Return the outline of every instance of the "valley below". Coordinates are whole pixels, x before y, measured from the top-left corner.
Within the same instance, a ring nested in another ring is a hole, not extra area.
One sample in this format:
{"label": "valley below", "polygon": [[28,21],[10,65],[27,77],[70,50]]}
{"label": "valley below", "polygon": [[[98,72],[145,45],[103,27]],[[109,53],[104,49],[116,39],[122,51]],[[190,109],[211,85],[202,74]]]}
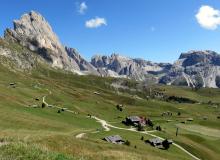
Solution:
{"label": "valley below", "polygon": [[[2,66],[0,70],[1,77],[0,82],[0,95],[1,99],[0,104],[0,130],[1,146],[0,157],[4,159],[14,159],[21,157],[20,159],[110,159],[217,159],[219,158],[220,137],[218,135],[220,128],[219,89],[201,88],[198,92],[186,87],[164,86],[155,86],[141,87],[135,81],[131,81],[126,79],[104,78],[93,76],[81,76],[63,73],[64,72],[51,69],[39,68],[31,73],[13,72]],[[128,116],[137,116],[150,118],[154,124],[154,127],[145,126],[144,131],[138,131],[136,128],[124,125],[122,122]],[[153,147],[144,141],[156,137],[164,139],[172,139],[174,142],[168,150],[163,150]],[[161,98],[153,97],[148,91],[153,92],[160,92],[167,96],[180,96],[197,101],[197,103],[184,103],[172,101],[168,101]],[[102,140],[105,136],[120,135],[124,140],[128,140],[131,144],[127,145],[112,144]],[[115,83],[118,81],[123,81],[130,84],[129,90],[112,87],[111,83]],[[121,111],[116,108],[117,104],[123,104],[123,110]],[[163,112],[172,112],[172,116],[162,116]],[[158,125],[163,129],[161,131],[155,130]],[[178,136],[176,136],[176,128],[179,128]],[[140,140],[143,135],[144,140]],[[194,120],[189,121],[190,118]]]}

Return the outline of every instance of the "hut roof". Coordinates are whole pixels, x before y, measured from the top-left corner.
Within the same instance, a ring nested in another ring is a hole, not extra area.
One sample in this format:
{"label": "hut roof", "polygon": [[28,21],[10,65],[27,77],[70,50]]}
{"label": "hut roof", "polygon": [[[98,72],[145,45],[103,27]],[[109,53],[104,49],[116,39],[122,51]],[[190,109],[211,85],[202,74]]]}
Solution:
{"label": "hut roof", "polygon": [[154,139],[150,139],[149,142],[155,144],[161,144],[163,141],[161,139],[157,138],[152,138]]}
{"label": "hut roof", "polygon": [[130,120],[133,122],[137,122],[141,121],[141,118],[137,116],[131,116],[126,118]]}
{"label": "hut roof", "polygon": [[114,135],[112,136],[108,136],[103,139],[107,141],[107,142],[116,143],[121,142],[124,140],[118,135]]}

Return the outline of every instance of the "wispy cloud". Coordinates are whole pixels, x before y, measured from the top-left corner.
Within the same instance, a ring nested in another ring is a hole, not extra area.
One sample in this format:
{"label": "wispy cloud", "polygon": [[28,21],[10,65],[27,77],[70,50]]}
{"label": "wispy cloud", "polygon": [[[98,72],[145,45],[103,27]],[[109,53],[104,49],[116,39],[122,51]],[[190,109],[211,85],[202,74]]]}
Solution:
{"label": "wispy cloud", "polygon": [[105,18],[101,18],[97,17],[93,19],[91,19],[85,22],[85,26],[88,28],[97,28],[104,25],[106,26],[107,24],[107,22]]}
{"label": "wispy cloud", "polygon": [[195,16],[197,20],[197,21],[200,25],[202,27],[206,29],[213,30],[217,29],[220,24],[220,10],[214,9],[213,7],[206,5],[202,5],[204,6],[201,6],[198,12]]}
{"label": "wispy cloud", "polygon": [[87,12],[88,7],[86,3],[87,2],[83,2],[79,4],[78,8],[78,12],[81,14],[85,14],[86,10]]}

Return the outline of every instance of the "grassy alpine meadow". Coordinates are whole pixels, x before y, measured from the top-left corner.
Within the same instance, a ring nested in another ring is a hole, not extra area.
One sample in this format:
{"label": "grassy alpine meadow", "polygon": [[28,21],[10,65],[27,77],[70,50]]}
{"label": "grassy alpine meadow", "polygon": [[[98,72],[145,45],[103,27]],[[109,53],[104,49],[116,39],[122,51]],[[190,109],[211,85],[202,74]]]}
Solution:
{"label": "grassy alpine meadow", "polygon": [[[151,86],[152,90],[161,91],[164,95],[182,97],[197,101],[196,103],[182,103],[154,98],[146,98],[147,91],[138,89],[131,91],[113,88],[111,84],[118,80],[113,78],[102,78],[94,76],[81,76],[50,69],[44,66],[39,66],[38,70],[34,70],[32,73],[14,72],[2,66],[0,68],[0,159],[8,160],[15,159],[21,160],[25,159],[30,160],[73,160],[77,159],[84,160],[90,159],[97,160],[132,159],[130,160],[151,159],[160,160],[165,159],[174,160],[178,159],[182,160],[193,159],[192,157],[173,145],[167,150],[157,149],[144,142],[153,136],[136,131],[119,129],[110,127],[110,131],[105,131],[101,124],[88,115],[95,116],[106,121],[113,126],[128,129],[129,127],[121,123],[127,116],[135,115],[148,117],[154,122],[154,127],[145,127],[145,130],[152,131],[151,134],[170,139],[194,155],[201,159],[207,159],[218,160],[220,156],[220,118],[220,110],[219,106],[220,94],[220,89],[202,89],[195,91],[190,88],[185,87],[165,86]],[[121,145],[111,144],[101,140],[105,137],[111,135],[119,135],[125,140],[130,141],[129,145]],[[136,86],[135,82],[129,81],[129,87],[134,89]],[[116,107],[117,104],[123,104],[123,110],[119,111]],[[162,113],[170,111],[173,116],[162,116]],[[162,127],[162,131],[156,131],[155,127],[159,125]],[[42,105],[44,99],[49,106]],[[84,135],[77,139],[77,135],[82,134]],[[178,127],[178,134],[176,137],[176,131]],[[64,108],[63,111],[57,107]]]}

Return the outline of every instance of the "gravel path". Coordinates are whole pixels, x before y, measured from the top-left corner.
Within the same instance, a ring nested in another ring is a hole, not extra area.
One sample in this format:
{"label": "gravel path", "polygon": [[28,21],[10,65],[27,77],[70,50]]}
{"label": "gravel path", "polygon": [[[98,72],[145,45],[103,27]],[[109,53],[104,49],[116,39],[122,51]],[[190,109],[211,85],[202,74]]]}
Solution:
{"label": "gravel path", "polygon": [[[130,131],[144,134],[157,138],[164,140],[165,139],[156,135],[152,134],[152,131],[145,131],[141,132],[136,130],[135,128],[123,128],[115,126],[114,126],[110,124],[106,121],[97,117],[94,116],[90,117],[94,119],[98,122],[101,123],[102,127],[106,130],[104,131],[108,131],[112,130],[109,128],[113,128],[117,129]],[[179,145],[175,143],[172,144],[190,156],[196,160],[201,160],[201,159],[197,157]],[[82,133],[77,135],[78,137],[82,137],[86,134],[84,133]],[[47,106],[48,104],[45,100],[46,96],[44,96],[43,99],[43,104],[44,102]],[[64,110],[71,113],[76,114],[76,112],[69,110]],[[61,109],[63,108],[55,106],[54,107]],[[49,90],[49,94],[52,94],[51,90],[50,92]]]}
{"label": "gravel path", "polygon": [[83,138],[86,134],[87,133],[85,133],[81,133],[75,136],[78,140],[79,139]]}

